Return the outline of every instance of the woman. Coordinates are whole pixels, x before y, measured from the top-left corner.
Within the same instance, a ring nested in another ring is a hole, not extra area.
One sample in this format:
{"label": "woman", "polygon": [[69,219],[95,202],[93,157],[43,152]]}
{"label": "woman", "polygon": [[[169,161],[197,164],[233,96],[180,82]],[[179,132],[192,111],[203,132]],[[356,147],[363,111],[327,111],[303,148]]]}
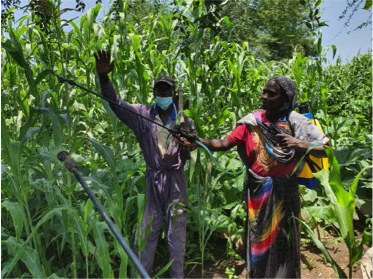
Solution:
{"label": "woman", "polygon": [[316,157],[326,157],[324,147],[328,140],[307,118],[294,111],[297,104],[296,88],[293,82],[287,77],[280,77],[273,80],[268,81],[264,88],[262,97],[263,109],[254,111],[239,121],[235,130],[224,140],[199,140],[211,150],[216,151],[228,150],[237,145],[239,154],[248,170],[248,174],[245,184],[245,197],[247,201],[248,214],[246,250],[248,274],[250,278],[300,278],[300,232],[298,222],[292,217],[300,217],[300,200],[297,179],[292,173],[300,159],[312,145],[313,149],[308,153]]}

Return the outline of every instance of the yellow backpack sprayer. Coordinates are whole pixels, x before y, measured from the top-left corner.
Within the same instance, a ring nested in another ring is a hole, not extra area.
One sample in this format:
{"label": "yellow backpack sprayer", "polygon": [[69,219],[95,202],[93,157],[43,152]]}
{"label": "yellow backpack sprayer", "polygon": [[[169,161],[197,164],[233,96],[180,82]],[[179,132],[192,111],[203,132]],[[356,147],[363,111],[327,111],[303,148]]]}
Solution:
{"label": "yellow backpack sprayer", "polygon": [[[319,186],[317,182],[313,175],[313,173],[320,171],[322,169],[329,170],[329,164],[327,158],[317,158],[310,155],[307,160],[302,171],[298,176],[298,180],[299,184],[303,185],[310,189],[315,189]],[[314,118],[313,114],[310,112],[307,104],[301,104],[299,107],[299,113],[303,114],[306,117],[323,133],[323,130],[318,120]]]}

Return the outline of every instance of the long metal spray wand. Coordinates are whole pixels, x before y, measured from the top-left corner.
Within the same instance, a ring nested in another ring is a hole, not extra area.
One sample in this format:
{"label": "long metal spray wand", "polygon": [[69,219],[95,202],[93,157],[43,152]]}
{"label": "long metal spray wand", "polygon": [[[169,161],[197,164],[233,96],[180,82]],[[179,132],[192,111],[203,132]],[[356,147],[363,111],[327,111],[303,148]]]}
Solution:
{"label": "long metal spray wand", "polygon": [[67,79],[64,77],[59,75],[53,71],[49,70],[51,74],[52,74],[57,77],[60,83],[64,83],[65,82],[71,85],[79,88],[100,98],[105,100],[111,104],[112,104],[121,108],[146,120],[165,129],[169,132],[174,136],[178,138],[183,137],[189,140],[190,140],[194,141],[195,139],[188,134],[188,131],[184,131],[183,128],[179,127],[176,129],[171,129],[147,117],[137,113],[116,102],[109,99],[92,90],[86,88],[76,83],[75,81]]}
{"label": "long metal spray wand", "polygon": [[66,151],[60,151],[57,156],[59,160],[63,163],[67,170],[73,173],[76,178],[80,183],[89,197],[92,201],[96,209],[107,224],[112,232],[135,266],[143,278],[151,278],[147,272],[138,259],[130,247],[124,239],[118,230],[115,225],[96,198],[85,182],[82,176],[78,170],[75,162],[69,155]]}

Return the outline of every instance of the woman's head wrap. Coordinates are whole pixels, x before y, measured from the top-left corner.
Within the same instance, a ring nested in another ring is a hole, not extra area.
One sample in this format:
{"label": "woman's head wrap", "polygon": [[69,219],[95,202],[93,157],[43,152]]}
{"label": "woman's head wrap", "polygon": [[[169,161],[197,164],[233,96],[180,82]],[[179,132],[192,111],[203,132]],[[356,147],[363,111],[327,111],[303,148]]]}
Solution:
{"label": "woman's head wrap", "polygon": [[273,81],[277,83],[284,91],[287,97],[283,106],[281,109],[279,109],[278,113],[282,115],[286,115],[290,113],[292,111],[298,106],[297,99],[297,94],[295,85],[293,81],[287,77],[282,76],[282,77],[275,78]]}

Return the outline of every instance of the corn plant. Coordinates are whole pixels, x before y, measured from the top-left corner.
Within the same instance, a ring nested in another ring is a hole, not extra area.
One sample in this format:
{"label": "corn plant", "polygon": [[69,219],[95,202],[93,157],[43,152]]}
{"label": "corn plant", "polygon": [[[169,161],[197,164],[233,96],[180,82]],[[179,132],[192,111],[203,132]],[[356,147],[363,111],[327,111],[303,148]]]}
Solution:
{"label": "corn plant", "polygon": [[322,243],[314,234],[311,228],[304,222],[300,221],[303,226],[310,235],[315,244],[322,252],[326,259],[332,266],[339,278],[352,278],[352,274],[353,268],[362,257],[364,245],[368,243],[372,233],[364,232],[362,239],[358,240],[355,239],[353,220],[353,216],[355,212],[356,202],[356,193],[359,182],[362,175],[370,166],[362,170],[356,177],[348,191],[343,186],[340,173],[340,167],[336,159],[332,150],[328,148],[327,152],[330,164],[330,172],[323,170],[314,174],[324,188],[327,196],[331,203],[331,209],[333,216],[337,221],[340,234],[349,251],[349,271],[347,276],[343,270],[335,261]]}
{"label": "corn plant", "polygon": [[[364,106],[370,99],[371,77],[371,56],[358,56],[348,64],[325,65],[326,50],[321,49],[317,58],[304,57],[295,50],[293,58],[287,61],[263,61],[254,56],[247,43],[239,44],[221,39],[218,33],[203,25],[203,20],[210,14],[203,1],[177,1],[165,3],[160,10],[132,12],[137,6],[130,1],[121,1],[99,20],[103,5],[99,4],[76,21],[65,22],[61,18],[61,0],[45,1],[47,15],[50,19],[46,27],[39,24],[41,11],[32,10],[17,22],[3,26],[2,43],[1,107],[2,173],[2,277],[73,277],[77,278],[104,277],[128,278],[131,265],[126,254],[111,236],[106,224],[101,221],[77,182],[56,159],[57,152],[67,150],[77,162],[85,179],[129,243],[133,243],[136,227],[141,220],[145,203],[145,164],[134,134],[118,120],[108,104],[66,84],[60,84],[47,70],[52,70],[93,90],[100,91],[93,54],[100,49],[110,50],[116,66],[111,78],[120,96],[131,103],[153,104],[152,81],[160,75],[171,75],[184,88],[186,101],[190,107],[184,111],[194,121],[199,135],[206,138],[225,138],[235,127],[237,121],[251,111],[260,107],[261,89],[267,80],[275,76],[286,75],[296,80],[300,101],[310,101],[332,144],[349,150],[356,147],[367,149],[371,144],[371,107]],[[211,258],[212,245],[221,232],[228,236],[227,246],[228,256],[237,254],[233,251],[233,240],[243,236],[245,217],[242,198],[244,174],[233,176],[222,173],[205,152],[196,150],[186,167],[188,183],[189,209],[187,265],[202,265],[202,273],[206,261]],[[215,155],[223,168],[236,172],[244,167],[234,151]],[[351,249],[351,263],[357,262],[362,241],[351,239],[351,227],[343,231],[340,225],[341,232]],[[342,172],[343,176],[359,173],[365,166],[345,165]],[[227,17],[216,22],[232,30],[232,25]],[[365,175],[361,180],[368,190],[372,182]],[[330,173],[328,182],[333,190],[332,179],[338,176]],[[159,271],[158,276],[170,266],[169,262]],[[367,198],[359,193],[360,185],[357,191],[360,200]],[[330,200],[330,190],[322,197]],[[342,104],[352,96],[355,101]],[[316,31],[318,45],[322,38]],[[353,204],[352,196],[346,200]]]}

